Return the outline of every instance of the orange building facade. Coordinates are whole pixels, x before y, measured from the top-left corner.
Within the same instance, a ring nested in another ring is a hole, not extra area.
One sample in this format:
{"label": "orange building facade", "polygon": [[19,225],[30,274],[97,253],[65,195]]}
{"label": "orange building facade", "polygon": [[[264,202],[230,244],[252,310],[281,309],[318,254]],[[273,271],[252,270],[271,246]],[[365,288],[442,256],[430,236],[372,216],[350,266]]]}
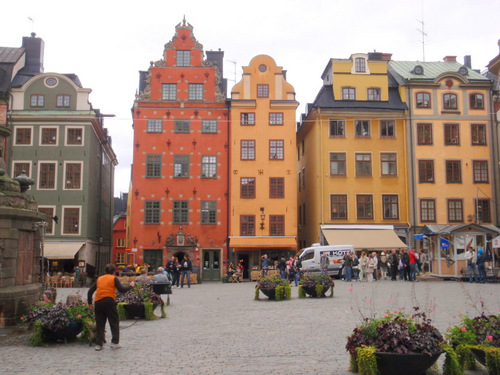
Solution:
{"label": "orange building facade", "polygon": [[165,46],[163,59],[152,63],[147,72],[141,72],[139,90],[133,108],[134,133],[132,181],[129,199],[127,244],[139,265],[148,264],[153,268],[164,265],[173,255],[181,259],[186,253],[193,262],[193,272],[206,281],[220,280],[227,257],[228,157],[229,148],[228,137],[229,113],[226,98],[226,82],[222,77],[223,51],[206,52],[205,60],[203,47],[193,35],[193,27],[185,21],[177,25],[174,37]]}
{"label": "orange building facade", "polygon": [[243,67],[242,80],[234,86],[231,93],[230,170],[230,228],[229,239],[231,260],[243,264],[245,278],[260,265],[260,257],[265,253],[274,261],[282,255],[288,256],[297,253],[297,177],[295,172],[297,156],[296,139],[296,110],[298,103],[295,99],[295,90],[286,80],[286,73],[270,56],[260,55],[253,58],[248,66]]}

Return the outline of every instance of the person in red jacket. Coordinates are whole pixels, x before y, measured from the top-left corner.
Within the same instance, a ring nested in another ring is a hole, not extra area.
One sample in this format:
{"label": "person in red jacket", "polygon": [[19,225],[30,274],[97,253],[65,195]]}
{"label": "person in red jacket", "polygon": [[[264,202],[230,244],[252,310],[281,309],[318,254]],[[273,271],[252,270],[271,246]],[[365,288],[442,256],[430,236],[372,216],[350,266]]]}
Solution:
{"label": "person in red jacket", "polygon": [[415,252],[415,249],[411,249],[409,253],[409,257],[410,273],[410,281],[416,281],[416,274],[417,260],[417,256]]}
{"label": "person in red jacket", "polygon": [[111,329],[112,338],[111,343],[111,349],[116,349],[120,348],[119,341],[119,319],[116,302],[116,289],[124,294],[136,284],[132,281],[128,287],[122,285],[115,275],[115,264],[108,264],[105,268],[105,275],[99,277],[95,283],[90,288],[88,292],[88,305],[92,306],[92,298],[95,291],[95,302],[96,334],[96,343],[95,350],[99,351],[103,349],[104,335],[106,321],[108,321]]}

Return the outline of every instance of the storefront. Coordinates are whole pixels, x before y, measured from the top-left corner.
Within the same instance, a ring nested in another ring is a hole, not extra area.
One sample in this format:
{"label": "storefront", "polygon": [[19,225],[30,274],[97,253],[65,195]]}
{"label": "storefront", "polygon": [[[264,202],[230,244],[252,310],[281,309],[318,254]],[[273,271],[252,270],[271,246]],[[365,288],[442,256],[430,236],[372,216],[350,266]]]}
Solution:
{"label": "storefront", "polygon": [[498,273],[496,260],[498,255],[498,249],[492,247],[492,240],[500,234],[500,230],[493,225],[461,224],[463,225],[427,225],[421,230],[420,235],[416,235],[416,249],[421,249],[429,255],[430,275],[445,278],[461,278],[467,276],[467,265],[464,256],[468,246],[473,247],[476,251],[481,248],[487,255],[487,261],[486,266],[489,274],[493,275]]}

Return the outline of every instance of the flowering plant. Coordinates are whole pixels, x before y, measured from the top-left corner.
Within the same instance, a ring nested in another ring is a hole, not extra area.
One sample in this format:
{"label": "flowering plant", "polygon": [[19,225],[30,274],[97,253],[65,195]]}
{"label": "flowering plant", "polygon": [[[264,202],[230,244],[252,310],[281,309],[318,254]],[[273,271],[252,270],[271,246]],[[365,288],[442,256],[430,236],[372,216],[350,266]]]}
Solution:
{"label": "flowering plant", "polygon": [[463,316],[460,324],[450,327],[446,333],[446,337],[452,346],[464,345],[482,345],[487,346],[500,347],[500,316],[494,315],[485,315],[484,313],[471,319],[469,316]]}
{"label": "flowering plant", "polygon": [[333,297],[333,292],[334,282],[329,276],[325,275],[316,275],[305,273],[301,278],[299,282],[299,298],[305,298],[306,293],[312,296],[316,297],[320,297],[324,296],[328,289],[331,289],[331,293],[330,297]]}
{"label": "flowering plant", "polygon": [[94,310],[85,302],[79,300],[78,302],[71,304],[66,305],[66,309],[70,320],[76,322],[80,322],[84,320],[84,319],[88,319],[95,320]]}
{"label": "flowering plant", "polygon": [[153,292],[152,287],[148,284],[136,283],[134,287],[130,290],[123,294],[117,296],[117,303],[137,304],[141,304],[145,302],[150,302],[154,305],[163,305],[163,301],[159,295]]}
{"label": "flowering plant", "polygon": [[259,280],[256,286],[255,291],[255,295],[254,299],[259,301],[259,291],[262,291],[269,299],[280,300],[289,300],[291,297],[291,287],[287,280],[282,280],[279,276],[274,276],[264,277]]}

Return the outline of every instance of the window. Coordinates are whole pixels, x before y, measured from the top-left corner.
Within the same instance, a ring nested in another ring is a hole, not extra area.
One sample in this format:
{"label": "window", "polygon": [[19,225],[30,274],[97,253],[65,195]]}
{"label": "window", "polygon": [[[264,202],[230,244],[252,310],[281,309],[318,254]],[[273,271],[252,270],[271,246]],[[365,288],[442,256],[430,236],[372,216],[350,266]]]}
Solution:
{"label": "window", "polygon": [[396,195],[382,195],[383,213],[383,219],[388,220],[398,220],[399,218],[398,196]]}
{"label": "window", "polygon": [[357,57],[359,58],[355,58],[355,71],[358,73],[362,73],[366,72],[366,65],[365,58],[363,58]]}
{"label": "window", "polygon": [[367,91],[367,97],[369,101],[380,101],[381,99],[381,89],[379,88],[368,88]]}
{"label": "window", "polygon": [[194,101],[197,100],[203,100],[204,86],[203,84],[195,83],[190,83],[189,85],[188,100]]}
{"label": "window", "polygon": [[444,124],[444,141],[445,145],[459,145],[460,143],[459,124]]}
{"label": "window", "polygon": [[216,178],[217,176],[217,156],[210,156],[204,155],[206,156],[202,156],[201,163],[201,177],[204,178]]}
{"label": "window", "polygon": [[470,94],[469,98],[470,100],[470,109],[484,109],[484,98],[483,94],[475,93],[474,94]]}
{"label": "window", "polygon": [[201,204],[201,224],[217,224],[217,201],[202,201]]}
{"label": "window", "polygon": [[177,100],[177,84],[171,83],[165,83],[167,84],[162,84],[162,100]]}
{"label": "window", "polygon": [[488,183],[489,181],[488,170],[488,161],[484,160],[473,160],[473,179],[474,183]]}
{"label": "window", "polygon": [[424,123],[418,123],[417,126],[417,141],[418,145],[432,145],[433,143],[432,128],[432,124]]}
{"label": "window", "polygon": [[285,232],[285,216],[283,215],[271,215],[269,216],[270,228],[269,235],[272,236],[284,236]]}
{"label": "window", "polygon": [[57,163],[48,163],[41,162],[39,165],[39,189],[55,189],[56,164]]}
{"label": "window", "polygon": [[70,105],[70,96],[68,95],[57,95],[56,100],[56,106],[59,107],[69,107]]}
{"label": "window", "polygon": [[419,160],[418,162],[419,178],[419,183],[433,183],[434,181],[434,161],[432,160]]}
{"label": "window", "polygon": [[284,178],[282,177],[272,177],[270,178],[269,179],[269,197],[272,198],[284,198]]}
{"label": "window", "polygon": [[395,136],[395,124],[394,120],[381,120],[380,123],[380,137],[383,138],[394,138]]}
{"label": "window", "polygon": [[121,253],[117,253],[116,256],[116,264],[123,264],[127,263],[126,260],[127,253],[123,253],[123,252]]}
{"label": "window", "polygon": [[419,108],[431,108],[431,97],[429,93],[425,92],[418,92],[416,95],[416,107]]}
{"label": "window", "polygon": [[491,213],[490,200],[488,199],[479,199],[474,201],[477,205],[477,211],[478,221],[481,222],[491,222]]}
{"label": "window", "polygon": [[456,110],[457,108],[457,94],[447,93],[443,95],[443,109],[448,110]]}
{"label": "window", "polygon": [[174,155],[174,177],[183,178],[188,178],[189,176],[189,155]]}
{"label": "window", "polygon": [[146,155],[146,177],[149,178],[156,178],[161,177],[162,158],[162,154],[149,154],[151,155]]}
{"label": "window", "polygon": [[44,145],[56,145],[57,143],[57,128],[42,128],[41,131],[41,144]]}
{"label": "window", "polygon": [[343,120],[331,120],[330,119],[329,124],[330,137],[345,137],[345,121]]}
{"label": "window", "polygon": [[117,238],[117,242],[116,246],[119,247],[125,247],[125,238]]}
{"label": "window", "polygon": [[63,234],[79,234],[80,208],[78,207],[63,207],[63,214],[64,217],[63,222]]}
{"label": "window", "polygon": [[83,143],[83,129],[81,128],[67,128],[67,142],[66,140],[67,145],[82,145]]}
{"label": "window", "polygon": [[30,176],[30,162],[14,162],[13,175],[10,177],[16,177],[23,173],[23,172],[28,176]]}
{"label": "window", "polygon": [[436,212],[435,199],[421,199],[420,202],[420,218],[422,222],[435,222],[436,220]]}
{"label": "window", "polygon": [[371,154],[367,153],[357,153],[355,154],[356,164],[356,176],[359,177],[368,177],[372,175],[371,158]]}
{"label": "window", "polygon": [[331,195],[331,218],[332,220],[339,219],[347,219],[347,195],[341,194],[337,194],[335,195]]}
{"label": "window", "polygon": [[144,224],[160,224],[160,201],[154,200],[156,201],[145,201],[144,220]]}
{"label": "window", "polygon": [[269,85],[265,84],[258,84],[257,87],[257,97],[260,98],[265,98],[269,97]]}
{"label": "window", "polygon": [[255,198],[256,196],[256,179],[254,178],[247,177],[245,178],[241,178],[240,183],[240,197],[243,198]]}
{"label": "window", "polygon": [[355,123],[355,132],[356,137],[370,137],[370,121],[368,120],[356,120]]}
{"label": "window", "polygon": [[358,195],[356,196],[357,206],[357,219],[373,219],[373,200],[372,195]]}
{"label": "window", "polygon": [[33,107],[44,107],[44,95],[40,95],[36,94],[37,95],[31,95],[30,100],[30,106]]}
{"label": "window", "polygon": [[342,100],[356,100],[356,89],[352,87],[343,87],[342,90]]}
{"label": "window", "polygon": [[457,160],[446,160],[445,164],[446,172],[446,183],[461,183],[461,161]]}
{"label": "window", "polygon": [[255,113],[241,113],[241,125],[255,125]]}
{"label": "window", "polygon": [[217,133],[218,126],[218,122],[217,119],[203,119],[202,122],[202,133]]}
{"label": "window", "polygon": [[255,140],[241,140],[241,160],[255,160]]}
{"label": "window", "polygon": [[190,131],[190,120],[186,119],[175,119],[174,122],[174,132],[177,133],[189,133]]}
{"label": "window", "polygon": [[[162,126],[163,122],[162,119],[148,119],[147,122],[147,132],[150,133],[161,133],[162,131]],[[188,130],[189,132],[189,127]]]}
{"label": "window", "polygon": [[397,154],[395,153],[382,153],[381,156],[381,175],[386,177],[389,176],[397,176]]}
{"label": "window", "polygon": [[303,167],[302,170],[302,188],[305,188],[306,186],[306,180],[305,167]]}
{"label": "window", "polygon": [[241,215],[240,218],[240,235],[243,236],[255,236],[255,215]]}
{"label": "window", "polygon": [[54,234],[53,220],[54,214],[54,207],[42,207],[38,206],[38,211],[46,215],[46,221],[47,225],[45,229],[45,234]]}
{"label": "window", "polygon": [[16,127],[15,138],[15,144],[18,145],[31,145],[31,135],[32,129],[30,128],[20,128]]}
{"label": "window", "polygon": [[283,160],[284,158],[284,141],[282,140],[270,140],[269,143],[269,159],[274,160]]}
{"label": "window", "polygon": [[283,113],[269,113],[269,125],[282,125],[284,124],[283,119]]}
{"label": "window", "polygon": [[188,224],[189,222],[189,201],[185,200],[181,200],[183,201],[174,201],[173,204],[173,224]]}
{"label": "window", "polygon": [[463,222],[463,203],[461,199],[449,199],[447,200],[448,220],[450,222]]}
{"label": "window", "polygon": [[330,153],[330,175],[333,176],[346,176],[346,153]]}
{"label": "window", "polygon": [[472,145],[486,145],[486,126],[483,124],[471,124],[471,135]]}
{"label": "window", "polygon": [[190,51],[188,50],[177,50],[177,66],[185,67],[190,66],[190,58],[191,60]]}
{"label": "window", "polygon": [[67,162],[69,163],[65,163],[65,179],[64,177],[65,185],[65,189],[81,189],[82,185],[81,183],[82,177],[82,163],[73,163]]}

